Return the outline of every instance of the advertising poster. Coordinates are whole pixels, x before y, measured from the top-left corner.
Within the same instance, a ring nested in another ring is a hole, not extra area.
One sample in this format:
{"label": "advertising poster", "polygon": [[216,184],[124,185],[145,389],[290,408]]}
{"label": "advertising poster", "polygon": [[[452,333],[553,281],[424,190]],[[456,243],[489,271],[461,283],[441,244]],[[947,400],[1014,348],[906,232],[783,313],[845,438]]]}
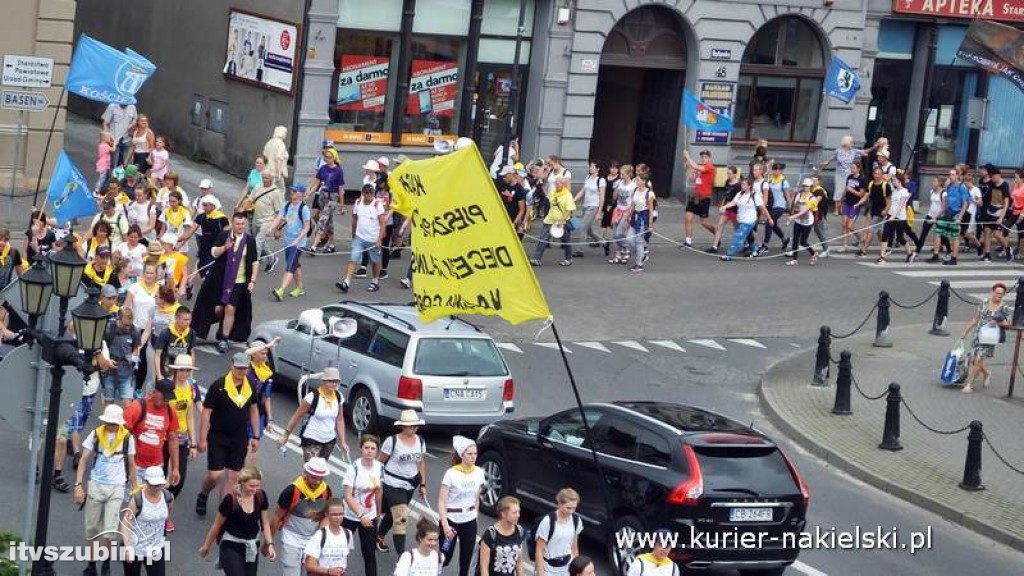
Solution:
{"label": "advertising poster", "polygon": [[389,57],[341,55],[336,100],[336,105],[339,110],[380,112],[384,111],[389,71]]}
{"label": "advertising poster", "polygon": [[893,12],[952,18],[974,19],[1004,21],[1024,22],[1024,0],[974,0],[966,1],[938,0],[893,0]]}
{"label": "advertising poster", "polygon": [[274,91],[293,94],[296,74],[296,51],[300,38],[298,25],[238,10],[232,9],[229,14],[229,25],[227,41],[227,57],[222,72],[229,78],[253,84]]}
{"label": "advertising poster", "polygon": [[454,116],[455,102],[457,92],[458,74],[458,63],[452,62],[413,60],[411,66],[410,90],[407,107],[407,114],[416,115]]}
{"label": "advertising poster", "polygon": [[[703,82],[698,97],[705,105],[721,115],[731,117],[731,110],[734,98],[734,84],[722,82]],[[729,144],[730,132],[724,131],[710,131],[695,130],[694,143],[707,144]]]}

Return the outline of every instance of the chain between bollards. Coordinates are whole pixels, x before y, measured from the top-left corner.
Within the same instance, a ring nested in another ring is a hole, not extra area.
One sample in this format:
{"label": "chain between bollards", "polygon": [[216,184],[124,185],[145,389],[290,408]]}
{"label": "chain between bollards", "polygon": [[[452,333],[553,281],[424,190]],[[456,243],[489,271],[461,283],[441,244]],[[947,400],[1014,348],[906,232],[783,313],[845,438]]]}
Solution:
{"label": "chain between bollards", "polygon": [[942,280],[939,287],[938,298],[932,327],[928,334],[942,337],[949,336],[947,328],[950,291],[950,284],[948,280]]}
{"label": "chain between bollards", "polygon": [[968,491],[975,491],[984,490],[981,479],[982,455],[982,442],[985,437],[983,430],[983,424],[976,420],[971,422],[969,426],[970,430],[968,437],[968,446],[965,461],[963,480],[959,483],[959,487]]}
{"label": "chain between bollards", "polygon": [[900,431],[900,406],[901,402],[900,385],[894,382],[888,386],[888,395],[886,401],[886,408],[882,443],[878,444],[880,449],[890,451],[898,451],[903,449],[899,441]]}
{"label": "chain between bollards", "polygon": [[836,392],[834,406],[831,413],[838,415],[852,415],[851,404],[852,364],[851,359],[852,353],[848,350],[843,350],[840,354],[839,365],[836,384]]}
{"label": "chain between bollards", "polygon": [[816,355],[815,369],[812,381],[812,385],[821,387],[828,386],[830,373],[830,367],[831,351],[830,347],[831,343],[831,330],[829,326],[821,326]]}
{"label": "chain between bollards", "polygon": [[889,337],[890,315],[890,300],[888,292],[883,290],[879,294],[878,302],[876,306],[877,310],[876,323],[876,334],[873,346],[881,348],[891,348],[893,345]]}

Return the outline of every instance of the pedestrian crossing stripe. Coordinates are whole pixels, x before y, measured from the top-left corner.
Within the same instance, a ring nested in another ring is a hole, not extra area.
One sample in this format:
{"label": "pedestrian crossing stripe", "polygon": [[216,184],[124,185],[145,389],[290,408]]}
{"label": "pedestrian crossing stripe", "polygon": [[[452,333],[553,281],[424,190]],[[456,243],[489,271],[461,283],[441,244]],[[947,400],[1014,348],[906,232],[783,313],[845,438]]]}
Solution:
{"label": "pedestrian crossing stripe", "polygon": [[[538,346],[546,348],[555,350],[559,350],[559,347],[557,343],[543,342],[535,342],[534,344]],[[574,353],[567,346],[563,346],[566,353]]]}
{"label": "pedestrian crossing stripe", "polygon": [[715,349],[722,351],[727,351],[724,347],[712,339],[693,339],[688,342]]}
{"label": "pedestrian crossing stripe", "polygon": [[937,270],[899,270],[892,272],[897,275],[914,278],[930,278],[934,277],[949,278],[982,277],[1016,275],[1020,274],[1020,269],[986,269],[962,270],[945,268]]}
{"label": "pedestrian crossing stripe", "polygon": [[599,342],[574,342],[574,344],[588,348],[608,353],[612,352],[609,349]]}
{"label": "pedestrian crossing stripe", "polygon": [[[950,287],[956,290],[964,290],[984,288],[989,289],[997,282],[1001,282],[1008,286],[1010,286],[1017,281],[1014,279],[999,279],[997,280],[978,280],[956,281],[950,282]],[[941,281],[930,281],[929,284],[937,286],[941,284]]]}
{"label": "pedestrian crossing stripe", "polygon": [[647,353],[649,350],[639,343],[634,341],[615,341],[614,344]]}
{"label": "pedestrian crossing stripe", "polygon": [[686,352],[686,350],[674,342],[670,340],[659,340],[657,341],[651,341],[651,345],[652,344],[666,348],[672,350],[684,353]]}
{"label": "pedestrian crossing stripe", "polygon": [[497,346],[502,349],[507,350],[521,354],[524,352],[516,345],[512,343],[496,343]]}
{"label": "pedestrian crossing stripe", "polygon": [[729,341],[757,348],[765,349],[766,347],[758,341],[751,339],[744,339],[729,339]]}
{"label": "pedestrian crossing stripe", "polygon": [[[575,341],[564,343],[566,353],[575,353],[570,346],[585,348],[609,354],[614,353],[607,345],[614,344],[627,349],[649,354],[654,352],[647,346],[649,345],[679,353],[687,353],[687,349],[672,340],[656,340],[646,341],[625,340],[621,341]],[[766,350],[768,346],[754,338],[728,338],[727,341],[744,346]],[[714,339],[693,339],[688,342],[718,351],[727,352],[727,348]],[[525,354],[524,350],[516,344],[509,342],[495,342],[498,348],[520,354]],[[535,346],[558,351],[558,344],[553,342],[531,342]],[[791,346],[798,348],[802,345],[795,343],[790,343]],[[206,351],[211,354],[219,354],[215,351]]]}

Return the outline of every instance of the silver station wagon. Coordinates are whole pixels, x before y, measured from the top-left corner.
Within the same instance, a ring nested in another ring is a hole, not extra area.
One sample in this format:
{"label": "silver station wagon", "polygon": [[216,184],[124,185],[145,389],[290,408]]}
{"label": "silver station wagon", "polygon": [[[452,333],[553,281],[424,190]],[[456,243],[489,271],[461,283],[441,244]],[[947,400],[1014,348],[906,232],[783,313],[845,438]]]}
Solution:
{"label": "silver station wagon", "polygon": [[[270,355],[277,378],[294,385],[306,375],[333,365],[340,370],[348,418],[357,433],[389,431],[403,409],[414,409],[426,422],[428,427],[477,428],[500,419],[514,410],[514,383],[504,359],[492,338],[474,325],[458,317],[441,319],[428,325],[419,320],[414,308],[407,305],[344,301],[301,313],[299,319],[271,321],[258,325],[249,342],[280,340]],[[348,330],[332,329],[344,325]]]}

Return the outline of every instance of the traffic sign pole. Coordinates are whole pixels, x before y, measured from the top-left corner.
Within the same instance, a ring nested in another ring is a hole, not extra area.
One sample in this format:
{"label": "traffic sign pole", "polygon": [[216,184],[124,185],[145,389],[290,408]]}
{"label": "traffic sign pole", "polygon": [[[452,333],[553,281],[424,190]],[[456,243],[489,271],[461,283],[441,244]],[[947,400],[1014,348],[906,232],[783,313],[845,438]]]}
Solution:
{"label": "traffic sign pole", "polygon": [[7,222],[13,222],[14,201],[17,185],[17,177],[19,166],[24,170],[21,160],[22,141],[27,138],[27,130],[25,130],[26,134],[22,134],[23,129],[27,126],[26,117],[26,111],[19,111],[14,156],[14,161],[12,164],[12,171],[10,189],[8,200]]}

